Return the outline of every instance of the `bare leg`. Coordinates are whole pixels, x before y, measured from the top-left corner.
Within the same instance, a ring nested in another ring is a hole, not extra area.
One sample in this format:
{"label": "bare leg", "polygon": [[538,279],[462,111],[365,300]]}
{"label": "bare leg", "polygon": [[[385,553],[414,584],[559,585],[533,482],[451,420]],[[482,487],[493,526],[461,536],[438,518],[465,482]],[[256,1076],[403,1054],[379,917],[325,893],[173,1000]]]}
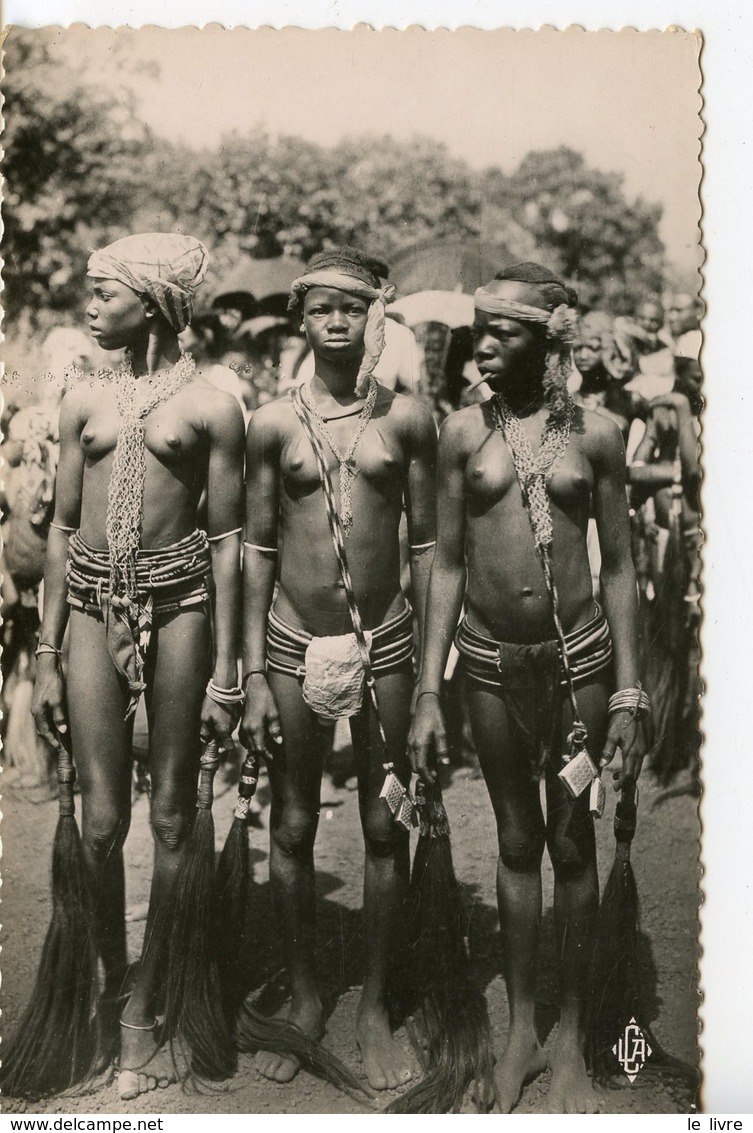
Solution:
{"label": "bare leg", "polygon": [[502,1112],[510,1112],[519,1099],[523,1086],[545,1068],[546,1060],[536,1034],[534,1020],[537,949],[541,912],[541,861],[544,843],[544,823],[539,796],[539,789],[520,753],[519,741],[500,694],[467,681],[471,726],[479,760],[496,817],[499,848],[497,871],[497,892],[503,951],[504,973],[510,1012],[510,1028],[507,1045],[496,1071],[498,1104]]}
{"label": "bare leg", "polygon": [[[127,702],[107,650],[103,622],[95,617],[73,610],[70,616],[70,649],[67,679],[67,699],[74,756],[82,798],[82,845],[94,896],[97,941],[103,964],[105,980],[103,1006],[107,1015],[115,1014],[127,969],[124,869],[122,850],[130,821],[131,726],[124,721]],[[112,1021],[104,1018],[105,1027]]]}
{"label": "bare leg", "polygon": [[[547,775],[547,840],[555,874],[554,909],[560,972],[561,1013],[552,1065],[552,1079],[549,1095],[550,1112],[589,1113],[598,1110],[598,1098],[586,1071],[584,1059],[583,1008],[587,989],[589,946],[598,909],[598,883],[593,825],[589,812],[587,791],[573,803],[557,778],[558,767],[553,767]],[[588,730],[589,748],[596,759],[604,742],[608,691],[603,683],[594,683],[579,690],[577,696],[581,716]]]}
{"label": "bare leg", "polygon": [[357,1020],[357,1037],[369,1083],[375,1089],[393,1088],[408,1081],[412,1075],[411,1061],[392,1036],[386,999],[386,983],[390,967],[397,959],[396,928],[406,898],[409,876],[409,834],[395,823],[384,800],[378,798],[385,776],[383,763],[393,761],[397,775],[406,785],[411,775],[406,755],[406,741],[410,718],[411,672],[406,668],[377,678],[377,693],[381,719],[387,739],[388,753],[383,752],[374,714],[369,704],[360,715],[350,721],[359,783],[359,803],[365,842],[364,927],[366,945],[366,971]]}
{"label": "bare leg", "polygon": [[[269,767],[269,780],[272,793],[270,859],[270,880],[278,929],[281,933],[292,989],[291,1004],[287,1018],[317,1040],[323,1034],[323,1011],[316,980],[315,961],[315,899],[314,844],[320,810],[320,791],[324,754],[329,738],[305,703],[297,679],[270,672],[270,684],[279,709],[284,743]],[[300,1068],[299,1060],[260,1050],[256,1058],[257,1069],[266,1077],[279,1082],[291,1081]]]}
{"label": "bare leg", "polygon": [[[151,1026],[160,1008],[166,970],[170,903],[185,841],[195,807],[198,770],[200,713],[209,667],[209,613],[203,606],[172,614],[154,628],[147,671],[151,777],[152,781],[151,818],[154,837],[154,865],[143,949],[137,978],[122,1018],[121,1049],[121,1069],[143,1069],[147,1089],[175,1080],[175,1069],[168,1051],[157,1052],[159,1039],[155,1031],[134,1029]],[[120,1094],[123,1101],[134,1095],[131,1090]],[[140,1082],[138,1092],[144,1092]]]}

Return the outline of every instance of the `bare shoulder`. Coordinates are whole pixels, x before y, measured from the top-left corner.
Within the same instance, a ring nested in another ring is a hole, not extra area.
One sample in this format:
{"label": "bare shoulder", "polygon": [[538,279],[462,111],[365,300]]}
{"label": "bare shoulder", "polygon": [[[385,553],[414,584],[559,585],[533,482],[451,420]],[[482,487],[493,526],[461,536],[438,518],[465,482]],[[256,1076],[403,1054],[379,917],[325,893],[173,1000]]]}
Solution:
{"label": "bare shoulder", "polygon": [[69,419],[85,418],[103,398],[111,397],[113,390],[113,380],[110,371],[103,371],[97,374],[84,374],[80,371],[68,380],[61,404],[61,415]]}
{"label": "bare shoulder", "polygon": [[411,394],[400,393],[380,387],[380,400],[389,407],[390,415],[394,414],[394,419],[416,436],[424,436],[431,433],[436,434],[436,428],[433,417],[425,403],[419,398]]}
{"label": "bare shoulder", "polygon": [[254,411],[251,417],[248,429],[248,436],[268,440],[276,438],[281,439],[296,429],[298,422],[292,399],[288,394],[264,404]]}
{"label": "bare shoulder", "polygon": [[440,443],[442,447],[459,453],[468,451],[479,442],[480,438],[489,432],[489,425],[487,403],[482,403],[464,407],[448,415],[442,424],[440,432]]}
{"label": "bare shoulder", "polygon": [[243,427],[243,415],[237,400],[233,395],[217,387],[201,372],[197,373],[187,390],[197,408],[201,417],[208,427]]}
{"label": "bare shoulder", "polygon": [[616,422],[607,416],[576,405],[573,421],[573,430],[582,437],[583,446],[591,458],[597,461],[612,463],[625,460],[624,443],[620,429]]}

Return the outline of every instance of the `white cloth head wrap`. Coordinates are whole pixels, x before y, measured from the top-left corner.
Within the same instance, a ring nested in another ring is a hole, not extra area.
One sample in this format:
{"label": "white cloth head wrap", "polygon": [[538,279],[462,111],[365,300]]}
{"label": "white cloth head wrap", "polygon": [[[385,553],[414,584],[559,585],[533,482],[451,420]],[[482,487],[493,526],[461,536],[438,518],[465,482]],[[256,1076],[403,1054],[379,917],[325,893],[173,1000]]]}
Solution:
{"label": "white cloth head wrap", "polygon": [[209,259],[206,247],[194,237],[170,233],[145,233],[125,237],[92,254],[89,260],[87,273],[89,277],[118,280],[136,292],[150,297],[176,332],[182,331],[190,322],[195,291],[205,278]]}
{"label": "white cloth head wrap", "polygon": [[356,391],[361,397],[365,394],[369,378],[377,364],[385,345],[385,306],[394,298],[395,288],[391,283],[381,287],[375,287],[359,277],[331,269],[322,269],[310,272],[294,280],[291,286],[291,296],[301,296],[311,287],[329,287],[368,300],[370,305],[364,335],[364,355],[356,380]]}

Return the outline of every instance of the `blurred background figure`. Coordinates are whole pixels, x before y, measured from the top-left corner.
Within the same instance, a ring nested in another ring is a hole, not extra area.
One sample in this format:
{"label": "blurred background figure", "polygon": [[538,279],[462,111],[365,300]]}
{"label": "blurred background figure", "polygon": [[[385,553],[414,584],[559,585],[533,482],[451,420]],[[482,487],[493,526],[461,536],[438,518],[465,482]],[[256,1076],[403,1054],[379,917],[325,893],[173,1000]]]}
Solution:
{"label": "blurred background figure", "polygon": [[575,372],[570,383],[570,389],[576,403],[612,419],[618,426],[626,444],[632,421],[643,413],[645,402],[626,379],[632,378],[632,366],[625,366],[625,354],[616,341],[614,325],[618,322],[602,311],[590,311],[579,319],[577,336],[573,343],[573,357]]}
{"label": "blurred background figure", "polygon": [[41,591],[49,524],[54,508],[55,479],[59,454],[58,413],[69,366],[91,372],[95,352],[90,338],[77,328],[60,326],[47,333],[41,348],[46,371],[29,381],[26,396],[14,398],[6,386],[2,426],[4,438],[0,451],[3,460],[2,531],[2,665],[3,685],[2,694],[5,783],[34,803],[44,801],[56,795],[55,754],[37,734],[30,709],[36,666],[35,654],[40,621]]}
{"label": "blurred background figure", "polygon": [[693,415],[698,416],[702,409],[700,356],[702,341],[700,322],[703,311],[702,301],[686,293],[680,293],[673,296],[670,300],[667,314],[669,330],[672,336],[672,343],[676,390],[683,393],[688,399]]}
{"label": "blurred background figure", "polygon": [[687,397],[677,390],[652,400],[643,437],[632,459],[629,469],[633,507],[633,555],[639,587],[644,681],[652,690],[653,743],[648,762],[662,786],[668,786],[679,774],[690,772],[692,783],[696,783],[699,745],[699,698],[702,691],[698,675],[700,604],[700,534],[698,492],[701,476],[698,454],[699,429]]}
{"label": "blurred background figure", "polygon": [[660,299],[652,298],[639,304],[634,317],[622,316],[616,318],[614,322],[615,341],[619,352],[629,359],[634,375],[629,387],[647,401],[672,390],[674,379],[672,337],[664,327],[664,310]]}

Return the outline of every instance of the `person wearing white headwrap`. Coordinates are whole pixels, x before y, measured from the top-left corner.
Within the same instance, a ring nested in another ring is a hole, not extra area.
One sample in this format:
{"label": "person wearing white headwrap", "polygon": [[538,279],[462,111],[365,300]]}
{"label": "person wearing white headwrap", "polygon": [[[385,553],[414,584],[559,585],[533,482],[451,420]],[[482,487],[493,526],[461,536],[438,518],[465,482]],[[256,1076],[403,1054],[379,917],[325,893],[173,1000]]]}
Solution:
{"label": "person wearing white headwrap", "polygon": [[[366,972],[356,1027],[367,1079],[373,1089],[393,1088],[411,1077],[411,1062],[391,1035],[386,996],[388,974],[399,961],[397,928],[408,877],[408,835],[379,793],[386,781],[385,764],[395,765],[391,781],[398,793],[410,780],[405,746],[413,682],[411,613],[401,589],[400,524],[405,500],[410,545],[412,601],[421,625],[434,536],[434,468],[437,435],[431,416],[417,400],[386,389],[372,376],[384,342],[385,305],[391,295],[386,266],[353,249],[335,248],[314,258],[292,286],[290,307],[300,318],[316,361],[312,378],[289,396],[257,408],[247,434],[247,542],[244,548],[244,685],[247,700],[239,736],[251,750],[277,752],[269,766],[272,800],[270,880],[280,919],[278,928],[293,987],[289,1018],[314,1038],[322,1033],[323,1013],[315,972],[313,855],[323,763],[335,718],[350,720],[366,857],[364,897]],[[371,664],[388,750],[384,748],[365,686],[362,656],[355,647],[351,595],[370,643]],[[261,1050],[256,1063],[263,1076],[281,1082],[292,1080],[301,1065],[296,1059]],[[352,578],[352,591],[345,585],[328,520],[327,498],[337,514]],[[313,445],[315,439],[332,481],[325,494]]]}
{"label": "person wearing white headwrap", "polygon": [[[60,416],[60,452],[53,519],[50,527],[34,709],[39,733],[53,743],[70,733],[83,802],[82,839],[96,913],[96,936],[104,972],[99,1021],[109,1054],[119,1055],[119,1095],[121,1102],[175,1078],[176,1070],[155,1024],[174,954],[167,939],[168,909],[186,835],[195,811],[200,739],[228,743],[239,713],[238,699],[223,695],[237,686],[236,628],[239,621],[243,419],[235,399],[217,390],[180,348],[177,335],[190,321],[195,293],[207,271],[207,248],[193,237],[167,232],[128,236],[91,255],[88,268],[93,294],[86,312],[92,335],[104,350],[125,352],[121,364],[89,378],[72,372]],[[133,713],[142,693],[146,693],[150,732],[151,810],[155,855],[144,949],[128,999],[122,997],[127,965],[122,848],[129,825]],[[197,510],[204,490],[207,498],[207,533],[197,530]],[[68,621],[71,639],[67,672],[62,672],[60,649]]]}

